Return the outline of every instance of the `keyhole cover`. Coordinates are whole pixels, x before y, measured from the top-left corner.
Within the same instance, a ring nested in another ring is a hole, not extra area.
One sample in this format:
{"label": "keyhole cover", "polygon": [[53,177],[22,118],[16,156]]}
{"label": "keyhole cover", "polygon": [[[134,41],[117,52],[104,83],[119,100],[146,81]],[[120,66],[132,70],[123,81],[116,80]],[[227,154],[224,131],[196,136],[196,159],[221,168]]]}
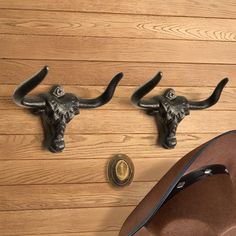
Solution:
{"label": "keyhole cover", "polygon": [[134,174],[134,167],[133,163],[129,157],[127,155],[123,154],[118,154],[114,156],[113,157],[110,161],[109,161],[107,169],[107,173],[109,181],[112,184],[119,187],[128,185],[132,182]]}

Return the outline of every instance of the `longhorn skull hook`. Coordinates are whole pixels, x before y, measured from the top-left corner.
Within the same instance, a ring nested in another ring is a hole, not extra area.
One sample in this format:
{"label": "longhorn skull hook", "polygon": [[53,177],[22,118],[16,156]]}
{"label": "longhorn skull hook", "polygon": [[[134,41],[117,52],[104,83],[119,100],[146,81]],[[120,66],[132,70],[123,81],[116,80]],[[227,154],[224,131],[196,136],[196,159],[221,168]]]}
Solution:
{"label": "longhorn skull hook", "polygon": [[150,99],[142,99],[147,94],[159,83],[162,78],[162,74],[160,71],[155,77],[139,88],[134,92],[131,98],[132,103],[138,107],[146,110],[149,115],[154,115],[156,119],[159,132],[159,143],[165,148],[169,149],[175,147],[177,143],[176,136],[176,131],[179,123],[183,120],[185,116],[190,114],[190,110],[206,109],[216,104],[220,97],[222,91],[228,81],[228,78],[223,79],[216,87],[214,91],[210,97],[205,100],[201,101],[190,101],[186,98],[182,96],[177,96],[174,89],[170,88],[165,91],[163,95],[154,96]]}
{"label": "longhorn skull hook", "polygon": [[13,95],[13,99],[16,104],[22,107],[31,109],[35,114],[39,114],[42,120],[45,132],[45,146],[52,152],[60,152],[64,149],[65,145],[64,140],[64,134],[67,123],[71,121],[74,116],[79,114],[80,108],[85,109],[89,109],[96,108],[105,104],[109,102],[113,96],[115,91],[116,87],[123,76],[123,73],[117,74],[110,82],[106,89],[101,95],[96,98],[88,99],[84,99],[77,96],[71,93],[65,93],[62,86],[58,85],[53,86],[48,93],[42,93],[36,96],[25,96],[43,81],[46,76],[48,72],[48,68],[46,65],[43,69],[31,78],[23,83],[17,87]]}

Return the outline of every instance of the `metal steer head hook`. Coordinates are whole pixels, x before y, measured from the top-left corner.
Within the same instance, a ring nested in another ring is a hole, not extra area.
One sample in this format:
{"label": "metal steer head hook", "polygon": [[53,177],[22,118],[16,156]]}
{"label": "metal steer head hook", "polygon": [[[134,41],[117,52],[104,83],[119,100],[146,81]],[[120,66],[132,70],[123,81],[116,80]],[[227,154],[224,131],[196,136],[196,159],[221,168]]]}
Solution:
{"label": "metal steer head hook", "polygon": [[43,69],[31,78],[23,83],[17,87],[13,95],[13,99],[16,104],[23,107],[31,109],[35,114],[39,114],[41,116],[44,127],[45,133],[45,146],[52,152],[60,152],[64,149],[65,145],[64,140],[64,135],[66,124],[70,122],[74,116],[79,114],[80,108],[85,109],[89,109],[96,108],[105,104],[109,102],[113,96],[116,87],[123,76],[122,73],[117,74],[110,82],[105,91],[101,95],[96,98],[90,99],[84,99],[77,96],[71,93],[65,93],[61,85],[57,85],[53,86],[50,91],[46,93],[42,93],[36,96],[26,96],[29,92],[33,90],[36,86],[40,84],[46,76],[48,72],[48,68],[46,65]]}
{"label": "metal steer head hook", "polygon": [[189,115],[189,110],[205,109],[212,106],[217,103],[220,97],[222,91],[228,81],[228,78],[223,79],[217,86],[211,96],[205,100],[201,101],[190,101],[186,98],[182,96],[177,96],[174,89],[167,89],[163,95],[154,96],[150,99],[143,99],[143,97],[151,91],[160,81],[162,77],[162,73],[160,71],[155,77],[139,88],[135,91],[131,98],[132,103],[141,108],[146,109],[148,114],[155,115],[159,132],[159,143],[165,148],[169,149],[175,147],[177,143],[176,138],[176,131],[179,123],[183,120],[186,115]]}

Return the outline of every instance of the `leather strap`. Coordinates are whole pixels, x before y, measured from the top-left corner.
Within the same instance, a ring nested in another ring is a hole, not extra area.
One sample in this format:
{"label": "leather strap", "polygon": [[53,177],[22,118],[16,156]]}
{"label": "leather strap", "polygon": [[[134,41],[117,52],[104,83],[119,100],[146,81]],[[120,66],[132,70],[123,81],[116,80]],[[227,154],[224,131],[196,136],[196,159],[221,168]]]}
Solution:
{"label": "leather strap", "polygon": [[197,170],[190,173],[182,177],[170,194],[169,196],[163,204],[163,205],[174,196],[174,195],[188,187],[198,181],[202,179],[213,175],[220,174],[229,174],[228,170],[227,169],[224,165],[215,164],[213,165],[209,165]]}
{"label": "leather strap", "polygon": [[[167,203],[167,201],[171,199],[174,195],[185,189],[195,183],[203,179],[213,175],[220,174],[225,174],[229,175],[229,173],[227,169],[224,165],[216,164],[212,165],[209,165],[201,168],[183,176],[175,186],[174,188],[168,197],[164,202],[162,206]],[[138,231],[137,232],[137,233],[133,235],[141,236],[143,235],[147,236],[151,236],[146,227],[151,220],[151,218],[145,225],[145,226]]]}

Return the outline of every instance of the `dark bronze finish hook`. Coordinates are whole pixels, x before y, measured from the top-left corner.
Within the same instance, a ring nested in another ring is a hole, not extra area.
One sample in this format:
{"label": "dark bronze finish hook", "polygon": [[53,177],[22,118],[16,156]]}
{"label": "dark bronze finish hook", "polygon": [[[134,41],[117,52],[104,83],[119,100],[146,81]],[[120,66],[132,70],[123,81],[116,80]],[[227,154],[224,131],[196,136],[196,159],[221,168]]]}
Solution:
{"label": "dark bronze finish hook", "polygon": [[210,97],[205,100],[201,101],[190,101],[186,98],[182,96],[177,96],[174,89],[170,88],[165,91],[163,95],[159,95],[155,96],[150,99],[142,99],[147,94],[159,83],[162,78],[162,74],[160,71],[155,77],[139,88],[135,91],[131,98],[132,103],[138,107],[146,110],[148,115],[154,115],[156,119],[159,132],[159,143],[165,148],[169,149],[175,147],[177,143],[176,136],[176,131],[179,123],[183,120],[185,116],[190,114],[190,110],[205,109],[210,107],[217,103],[221,95],[223,89],[228,82],[228,78],[223,79],[216,87],[214,91]]}
{"label": "dark bronze finish hook", "polygon": [[116,87],[123,76],[123,73],[117,74],[110,82],[106,89],[101,95],[96,98],[88,99],[84,99],[77,96],[71,93],[65,93],[62,86],[58,85],[53,86],[50,91],[46,93],[42,93],[36,96],[27,96],[27,94],[40,84],[46,76],[49,68],[46,65],[43,69],[31,78],[23,83],[17,87],[13,95],[13,99],[16,104],[25,108],[28,108],[32,110],[34,114],[39,114],[42,120],[45,132],[45,146],[52,152],[60,152],[64,149],[65,145],[64,140],[64,134],[67,123],[71,121],[74,116],[80,114],[80,108],[87,109],[96,108],[105,104],[109,102],[113,96],[115,91]]}

